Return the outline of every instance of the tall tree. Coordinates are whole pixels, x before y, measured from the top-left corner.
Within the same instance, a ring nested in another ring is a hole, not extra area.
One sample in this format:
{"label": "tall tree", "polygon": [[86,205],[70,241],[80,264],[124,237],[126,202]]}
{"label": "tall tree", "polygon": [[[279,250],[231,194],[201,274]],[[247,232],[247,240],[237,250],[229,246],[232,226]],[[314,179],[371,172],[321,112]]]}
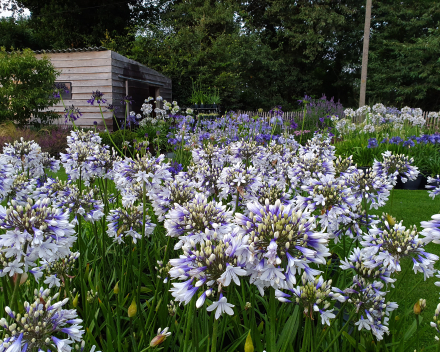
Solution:
{"label": "tall tree", "polygon": [[106,35],[123,35],[128,40],[134,40],[134,34],[130,31],[130,27],[139,21],[148,19],[153,22],[160,7],[155,6],[145,7],[142,0],[129,0],[125,1],[115,0],[100,0],[92,2],[85,0],[78,0],[71,2],[60,0],[4,0],[3,8],[18,13],[25,8],[31,13],[28,22],[28,27],[32,30],[42,49],[59,48],[76,48],[88,46],[99,46]]}
{"label": "tall tree", "polygon": [[367,92],[370,103],[377,102],[382,102],[390,105],[419,107],[425,110],[431,111],[440,109],[440,58],[440,33],[437,26],[440,21],[440,2],[432,0],[409,0],[402,2],[398,2],[391,0],[375,0],[372,12],[372,34],[370,42],[369,81]]}

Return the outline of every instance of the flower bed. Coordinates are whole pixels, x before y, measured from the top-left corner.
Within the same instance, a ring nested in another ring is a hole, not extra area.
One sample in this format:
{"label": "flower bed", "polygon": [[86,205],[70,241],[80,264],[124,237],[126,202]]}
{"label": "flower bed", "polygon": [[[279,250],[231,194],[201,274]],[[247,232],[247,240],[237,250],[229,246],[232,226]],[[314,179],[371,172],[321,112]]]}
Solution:
{"label": "flower bed", "polygon": [[[428,325],[418,318],[426,303],[422,299],[414,306],[414,317],[406,313],[398,319],[396,309],[403,303],[394,293],[410,274],[426,279],[438,273],[433,268],[439,257],[425,250],[426,245],[439,243],[439,215],[421,224],[423,230],[419,232],[415,226],[405,226],[390,214],[373,215],[372,211],[392,201],[393,189],[400,177],[403,182],[415,179],[419,171],[409,156],[385,151],[366,172],[357,168],[352,157],[337,157],[329,135],[320,132],[300,145],[302,134],[296,135],[276,112],[270,119],[231,114],[215,120],[194,120],[192,116],[174,115],[174,128],[168,138],[174,146],[174,161],[155,150],[155,156],[147,150],[147,140],[136,141],[133,148],[109,148],[94,131],[73,130],[67,140],[68,147],[59,160],[42,152],[38,143],[22,140],[6,145],[0,157],[0,195],[4,202],[0,209],[0,272],[3,294],[0,298],[0,306],[8,315],[0,321],[4,332],[0,351],[94,349],[106,351],[139,351],[162,348],[168,351],[223,351],[356,350],[404,348],[420,349],[419,331]],[[432,199],[440,192],[440,179],[429,178]],[[69,177],[66,181],[50,177],[61,165]],[[404,261],[410,261],[414,274],[401,270]],[[414,328],[403,329],[409,319],[414,319]],[[438,330],[435,318],[432,326]]]}

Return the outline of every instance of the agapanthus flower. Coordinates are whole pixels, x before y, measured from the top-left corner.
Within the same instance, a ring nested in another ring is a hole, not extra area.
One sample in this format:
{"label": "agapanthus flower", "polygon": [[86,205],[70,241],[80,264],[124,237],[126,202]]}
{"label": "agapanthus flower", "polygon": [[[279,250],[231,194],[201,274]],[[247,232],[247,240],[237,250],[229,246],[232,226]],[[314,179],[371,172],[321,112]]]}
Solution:
{"label": "agapanthus flower", "polygon": [[56,203],[59,206],[63,209],[74,215],[73,223],[77,223],[78,216],[82,216],[87,221],[93,223],[101,219],[104,215],[104,206],[102,200],[98,198],[99,191],[96,187],[85,190],[81,192],[76,184],[70,184],[58,192]]}
{"label": "agapanthus flower", "polygon": [[381,261],[377,261],[374,257],[361,250],[361,248],[355,248],[347,259],[341,260],[341,265],[340,267],[344,270],[348,270],[352,269],[356,275],[370,281],[382,280],[385,283],[392,283],[396,280],[390,277],[394,273],[385,266],[383,266]]}
{"label": "agapanthus flower", "polygon": [[27,266],[39,258],[44,259],[49,261],[64,257],[69,254],[69,250],[76,238],[73,225],[69,223],[69,216],[68,212],[63,212],[60,208],[51,206],[50,200],[46,198],[35,202],[29,198],[25,206],[18,205],[14,200],[9,202],[7,208],[0,206],[0,228],[6,230],[5,234],[0,235],[0,247],[2,252],[6,253],[6,257],[14,257],[20,261],[24,261]]}
{"label": "agapanthus flower", "polygon": [[[143,220],[143,205],[138,206],[132,206],[128,209],[124,208],[119,208],[114,210],[110,210],[110,213],[107,217],[108,227],[107,234],[111,237],[113,237],[115,242],[121,243],[124,239],[124,237],[131,236],[135,244],[138,239],[142,239],[142,227],[144,223]],[[156,225],[152,223],[150,217],[145,213],[145,228],[144,233],[146,237],[149,237],[153,232]]]}
{"label": "agapanthus flower", "polygon": [[314,217],[307,211],[303,211],[296,208],[291,204],[284,206],[278,199],[272,206],[267,199],[264,205],[257,202],[246,204],[249,211],[248,217],[239,213],[235,214],[237,224],[241,227],[241,233],[249,236],[249,249],[252,254],[248,262],[248,269],[251,273],[251,283],[255,284],[262,294],[264,294],[264,287],[285,288],[292,288],[296,282],[296,275],[301,275],[304,270],[311,279],[321,271],[310,268],[309,263],[326,264],[325,257],[330,255],[327,247],[328,239],[328,234],[316,231],[316,225]]}
{"label": "agapanthus flower", "polygon": [[60,158],[63,166],[66,172],[70,177],[72,181],[79,179],[87,181],[94,176],[93,163],[89,163],[89,158],[100,153],[99,152],[101,147],[101,139],[98,134],[92,131],[86,131],[71,131],[71,136],[66,137],[68,146],[66,149],[66,153],[60,153]]}
{"label": "agapanthus flower", "polygon": [[355,208],[360,201],[359,197],[355,197],[354,188],[348,187],[344,178],[336,178],[332,175],[323,175],[318,178],[311,178],[308,185],[300,186],[302,190],[308,193],[306,197],[300,196],[296,196],[296,204],[312,211],[319,210],[320,212],[319,219],[322,226],[326,228],[329,233],[334,234],[338,231],[340,224],[346,224],[350,223],[350,216],[351,210]]}
{"label": "agapanthus flower", "polygon": [[0,319],[0,325],[4,330],[12,335],[0,342],[0,351],[3,352],[19,351],[23,352],[30,351],[71,351],[70,345],[76,342],[81,343],[84,332],[81,325],[82,321],[78,316],[75,309],[63,309],[62,307],[68,302],[68,298],[58,302],[59,292],[51,297],[49,289],[40,288],[40,290],[35,290],[34,303],[24,302],[24,314],[16,313],[8,307],[4,308],[6,312],[13,321],[10,325],[5,318]]}
{"label": "agapanthus flower", "polygon": [[380,207],[384,206],[389,198],[390,192],[392,190],[393,186],[386,173],[378,173],[371,168],[366,170],[357,170],[349,175],[344,175],[348,186],[353,192],[354,196],[369,203],[370,203],[370,208],[378,209]]}
{"label": "agapanthus flower", "polygon": [[137,195],[133,187],[136,183],[140,185],[142,190],[144,182],[147,192],[154,188],[159,188],[163,183],[163,182],[172,180],[171,174],[168,170],[169,164],[164,162],[165,156],[161,155],[158,157],[153,157],[148,153],[143,156],[141,156],[138,153],[134,159],[127,158],[122,161],[115,163],[114,170],[114,180],[118,189],[129,194]]}
{"label": "agapanthus flower", "polygon": [[98,90],[92,92],[92,96],[91,99],[87,100],[87,103],[91,104],[89,105],[94,105],[95,100],[98,104],[105,104],[107,100],[103,98],[104,93],[103,93]]}
{"label": "agapanthus flower", "polygon": [[218,301],[213,302],[206,310],[211,311],[215,310],[215,318],[218,319],[224,313],[228,314],[229,315],[234,315],[233,309],[234,305],[227,302],[227,298],[221,295]]}
{"label": "agapanthus flower", "polygon": [[213,201],[209,201],[204,194],[198,193],[191,201],[181,205],[177,203],[166,216],[164,226],[167,231],[167,236],[174,237],[178,237],[182,240],[178,243],[177,248],[190,241],[199,242],[206,238],[205,230],[215,230],[219,236],[227,235],[232,229],[232,212],[227,210],[225,206],[220,203]]}
{"label": "agapanthus flower", "polygon": [[52,286],[61,287],[61,282],[65,283],[64,282],[75,276],[75,264],[80,255],[80,252],[71,253],[67,256],[54,261],[48,261],[43,259],[39,266],[33,268],[28,271],[34,276],[37,282],[44,274],[44,282],[49,285],[49,288],[54,287]]}
{"label": "agapanthus flower", "polygon": [[437,177],[432,177],[428,176],[427,183],[429,184],[425,186],[429,191],[428,193],[431,198],[434,199],[439,193],[440,195],[440,178],[438,174]]}
{"label": "agapanthus flower", "polygon": [[27,199],[32,195],[36,186],[37,180],[31,177],[28,177],[27,173],[22,173],[15,177],[13,181],[9,193],[7,194],[7,198],[14,199],[18,204],[23,205],[27,203]]}
{"label": "agapanthus flower", "polygon": [[387,151],[382,154],[383,160],[382,162],[375,161],[373,165],[373,170],[379,176],[383,175],[387,176],[390,183],[394,185],[396,184],[398,175],[402,174],[401,180],[404,184],[408,180],[415,180],[420,172],[417,167],[412,165],[414,160],[403,154],[394,155],[389,151]]}
{"label": "agapanthus flower", "polygon": [[391,224],[385,220],[380,227],[373,225],[368,234],[365,234],[361,243],[364,248],[363,250],[367,256],[372,256],[375,261],[379,261],[383,263],[384,267],[393,272],[401,270],[400,262],[403,257],[411,256],[413,263],[413,269],[415,273],[422,272],[425,279],[434,275],[434,263],[438,260],[438,256],[425,251],[423,238],[419,238],[416,226],[408,229],[400,223]]}
{"label": "agapanthus flower", "polygon": [[172,181],[168,181],[159,189],[155,189],[150,191],[148,195],[151,201],[156,215],[159,221],[163,221],[166,213],[170,211],[176,204],[183,205],[188,202],[194,199],[196,192],[194,185],[194,183],[188,180],[178,178]]}
{"label": "agapanthus flower", "polygon": [[219,235],[216,231],[207,230],[205,234],[205,239],[197,242],[193,241],[189,241],[188,245],[184,247],[184,253],[179,258],[170,260],[171,268],[168,274],[174,279],[179,279],[182,283],[173,283],[172,294],[177,301],[188,303],[200,288],[203,292],[195,304],[199,309],[204,303],[207,296],[211,295],[214,289],[220,293],[224,287],[228,287],[232,282],[237,285],[241,285],[239,277],[247,275],[247,271],[244,268],[246,264],[247,242],[247,236],[242,236],[238,234],[238,229],[236,228],[226,235]]}
{"label": "agapanthus flower", "polygon": [[393,302],[386,302],[385,299],[386,292],[381,291],[384,286],[382,282],[376,281],[372,283],[368,283],[365,279],[354,276],[352,285],[343,291],[333,287],[333,291],[340,294],[340,301],[346,300],[349,304],[353,305],[357,314],[358,320],[355,324],[359,330],[370,330],[378,340],[382,340],[385,333],[389,334],[388,322],[389,318],[388,317],[392,311],[398,308],[397,304]]}
{"label": "agapanthus flower", "polygon": [[322,276],[318,277],[311,281],[304,272],[302,276],[301,281],[302,285],[295,288],[291,289],[291,295],[277,290],[276,295],[279,301],[284,302],[294,302],[302,306],[304,314],[313,320],[313,313],[318,312],[323,324],[331,325],[329,320],[334,318],[333,309],[327,309],[331,306],[330,299],[336,299],[339,295],[331,291],[331,286],[332,280],[324,281]]}
{"label": "agapanthus flower", "polygon": [[73,105],[70,106],[65,108],[65,113],[64,118],[65,116],[65,122],[67,123],[68,121],[73,122],[80,118],[81,115],[82,117],[82,114],[79,109],[80,108],[77,108]]}
{"label": "agapanthus flower", "polygon": [[[26,172],[32,170],[36,170],[40,171],[41,158],[42,158],[41,152],[41,148],[36,142],[32,141],[25,141],[22,136],[19,141],[17,140],[12,143],[6,143],[3,149],[3,154],[0,154],[0,164],[9,164],[13,166],[15,173],[22,172]],[[42,172],[35,173],[31,173],[30,176],[35,177],[41,176]]]}

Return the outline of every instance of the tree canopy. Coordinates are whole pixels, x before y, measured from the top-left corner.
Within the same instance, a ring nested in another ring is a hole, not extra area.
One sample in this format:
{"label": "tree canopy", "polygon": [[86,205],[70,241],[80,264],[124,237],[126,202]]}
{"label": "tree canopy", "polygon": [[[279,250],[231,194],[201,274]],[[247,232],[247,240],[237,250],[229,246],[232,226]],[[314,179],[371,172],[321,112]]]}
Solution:
{"label": "tree canopy", "polygon": [[[122,2],[117,0],[89,3],[84,0],[67,3],[60,0],[8,0],[10,9],[15,4],[29,9],[31,14],[27,20],[13,21],[4,19],[0,21],[0,33],[8,31],[8,35],[0,38],[0,44],[8,47],[53,48],[81,47],[89,45],[103,45],[161,72],[173,79],[173,96],[182,105],[189,105],[194,81],[207,87],[219,89],[223,107],[230,109],[268,109],[276,105],[282,105],[284,109],[297,109],[297,99],[306,94],[318,97],[324,94],[350,106],[358,105],[365,2],[356,0],[133,0]],[[399,106],[409,105],[437,111],[440,107],[438,95],[440,74],[439,69],[439,3],[433,0],[411,0],[400,2],[389,0],[373,0],[367,91],[367,103],[381,102]]]}

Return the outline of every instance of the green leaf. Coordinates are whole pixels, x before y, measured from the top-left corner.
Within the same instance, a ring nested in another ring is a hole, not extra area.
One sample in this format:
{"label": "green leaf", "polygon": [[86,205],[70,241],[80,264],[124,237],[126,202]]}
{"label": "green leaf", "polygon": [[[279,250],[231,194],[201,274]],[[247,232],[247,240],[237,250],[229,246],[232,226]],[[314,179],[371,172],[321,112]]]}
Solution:
{"label": "green leaf", "polygon": [[363,347],[359,342],[356,347],[356,342],[354,338],[347,333],[348,332],[343,331],[342,334],[350,343],[352,346],[356,348],[357,347],[359,351],[364,352],[366,352],[364,345]]}
{"label": "green leaf", "polygon": [[278,340],[276,349],[280,352],[285,352],[288,347],[292,342],[295,338],[299,326],[298,321],[299,306],[295,306],[295,310],[288,320],[283,329]]}

